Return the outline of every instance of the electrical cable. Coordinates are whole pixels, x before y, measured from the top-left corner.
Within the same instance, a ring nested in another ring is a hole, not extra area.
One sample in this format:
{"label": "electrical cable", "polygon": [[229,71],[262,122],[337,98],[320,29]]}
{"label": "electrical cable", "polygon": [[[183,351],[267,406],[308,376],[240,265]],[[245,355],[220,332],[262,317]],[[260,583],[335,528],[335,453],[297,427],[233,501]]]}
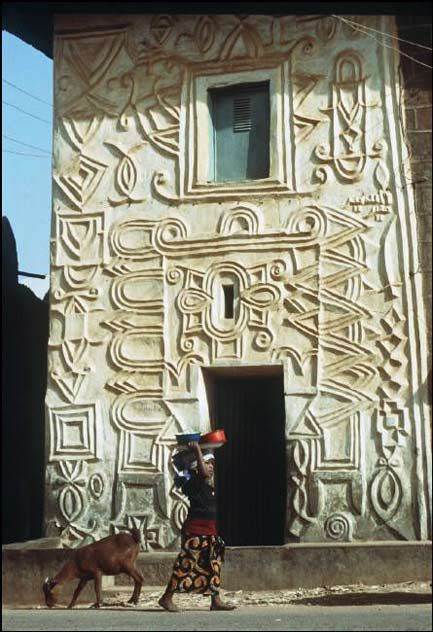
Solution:
{"label": "electrical cable", "polygon": [[6,153],[18,155],[23,156],[28,156],[42,158],[47,158],[45,159],[51,158],[51,156],[45,155],[39,155],[27,153],[18,152],[11,150],[2,149],[2,153]]}
{"label": "electrical cable", "polygon": [[2,79],[3,82],[11,86],[17,90],[23,93],[40,102],[50,106],[50,108],[54,106],[50,103],[43,100],[29,92],[28,92],[9,81],[5,79]]}
{"label": "electrical cable", "polygon": [[19,107],[2,100],[2,103],[19,111],[31,117],[51,125],[51,122],[41,118],[24,110]]}
{"label": "electrical cable", "polygon": [[[361,29],[362,25],[357,28],[366,35],[373,38],[378,44],[384,47],[388,48],[413,61],[421,65],[431,69],[433,68],[431,65],[424,63],[396,48],[385,43],[380,41],[380,40],[367,31]],[[347,20],[336,15],[332,15],[343,22],[350,24]]]}
{"label": "electrical cable", "polygon": [[51,155],[51,152],[47,150],[41,148],[21,141],[17,139],[15,139],[4,134],[2,134],[2,137],[8,140],[19,144],[28,147],[32,149],[36,149],[37,150],[48,154]]}
{"label": "electrical cable", "polygon": [[343,18],[339,16],[332,14],[332,18],[333,17],[343,20],[356,26],[364,29],[373,31],[380,34],[393,39],[400,41],[431,51],[433,50],[432,48],[418,43],[401,38],[379,30],[372,27],[370,27],[349,19],[350,18]]}

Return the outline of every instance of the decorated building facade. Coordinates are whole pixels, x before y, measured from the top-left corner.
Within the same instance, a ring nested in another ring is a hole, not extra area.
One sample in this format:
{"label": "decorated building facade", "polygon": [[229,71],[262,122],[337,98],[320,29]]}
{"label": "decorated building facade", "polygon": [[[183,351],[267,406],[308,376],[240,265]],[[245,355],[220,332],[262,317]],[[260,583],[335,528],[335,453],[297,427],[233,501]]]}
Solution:
{"label": "decorated building facade", "polygon": [[[257,534],[252,544],[381,540],[424,540],[431,537],[430,427],[424,387],[427,375],[425,322],[417,309],[422,303],[413,197],[402,127],[397,50],[384,45],[384,33],[396,33],[393,17],[359,15],[356,20],[321,16],[227,15],[78,15],[57,17],[54,36],[55,91],[54,166],[48,390],[47,394],[45,535],[61,535],[65,546],[76,546],[132,525],[140,527],[144,551],[176,548],[187,509],[186,500],[173,485],[171,459],[177,432],[225,427],[230,442],[216,457],[223,511],[263,523],[270,514],[278,525],[272,534]],[[261,489],[255,473],[260,450],[266,450],[267,484],[275,493],[240,506],[239,473]],[[225,524],[231,544],[244,544],[233,525]]]}

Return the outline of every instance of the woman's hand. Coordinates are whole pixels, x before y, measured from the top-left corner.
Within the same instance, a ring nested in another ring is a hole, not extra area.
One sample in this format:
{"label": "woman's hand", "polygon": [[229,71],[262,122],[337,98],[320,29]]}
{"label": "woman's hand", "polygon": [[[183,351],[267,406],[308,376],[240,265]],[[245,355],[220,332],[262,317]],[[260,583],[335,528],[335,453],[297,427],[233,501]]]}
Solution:
{"label": "woman's hand", "polygon": [[200,451],[200,447],[198,442],[196,441],[191,441],[187,443],[188,447],[188,448],[195,451],[196,452]]}

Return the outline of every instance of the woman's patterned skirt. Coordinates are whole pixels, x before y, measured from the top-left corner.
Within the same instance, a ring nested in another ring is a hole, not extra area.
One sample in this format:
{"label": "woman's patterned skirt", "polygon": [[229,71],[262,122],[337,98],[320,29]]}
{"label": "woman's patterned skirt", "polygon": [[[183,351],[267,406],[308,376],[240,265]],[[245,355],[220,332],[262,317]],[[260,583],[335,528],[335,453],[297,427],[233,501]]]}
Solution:
{"label": "woman's patterned skirt", "polygon": [[217,536],[182,534],[181,550],[173,566],[173,572],[169,584],[170,592],[179,592],[215,595],[219,593],[221,567],[224,560],[224,554],[225,544],[221,537]]}

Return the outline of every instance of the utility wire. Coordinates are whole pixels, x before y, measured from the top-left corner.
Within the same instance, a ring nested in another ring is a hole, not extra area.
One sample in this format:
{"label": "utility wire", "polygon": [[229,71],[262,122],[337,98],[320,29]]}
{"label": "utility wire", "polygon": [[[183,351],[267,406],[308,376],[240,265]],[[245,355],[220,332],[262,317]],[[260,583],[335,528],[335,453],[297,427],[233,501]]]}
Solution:
{"label": "utility wire", "polygon": [[2,149],[2,153],[6,153],[24,156],[28,156],[42,158],[50,158],[50,156],[46,155],[39,155],[27,153],[17,152],[12,150],[8,150]]}
{"label": "utility wire", "polygon": [[432,48],[415,42],[411,41],[398,37],[392,35],[383,31],[364,25],[361,23],[351,20],[348,18],[342,18],[341,16],[333,15],[331,16],[345,21],[363,29],[373,31],[380,34],[390,38],[410,44],[427,50],[432,51]]}
{"label": "utility wire", "polygon": [[37,97],[31,93],[24,90],[13,83],[5,79],[2,79],[3,82],[11,86],[17,90],[23,93],[40,102],[50,106],[50,107],[54,107],[53,106],[52,104]]}
{"label": "utility wire", "polygon": [[39,147],[28,144],[17,139],[15,139],[4,134],[2,134],[2,137],[8,140],[19,144],[48,154],[51,155],[51,152],[45,149],[43,149]]}
{"label": "utility wire", "polygon": [[2,100],[2,103],[19,111],[31,117],[51,125],[51,122],[41,118],[22,109],[17,106],[14,105]]}
{"label": "utility wire", "polygon": [[[399,53],[400,55],[410,59],[416,63],[431,69],[433,68],[431,65],[424,63],[394,47],[389,45],[382,42],[376,37],[372,34],[367,31],[360,29],[364,28],[360,24],[358,27],[364,34],[369,36],[373,38],[380,45]],[[340,20],[349,24],[351,24],[347,20],[339,16],[335,15],[333,16]]]}

